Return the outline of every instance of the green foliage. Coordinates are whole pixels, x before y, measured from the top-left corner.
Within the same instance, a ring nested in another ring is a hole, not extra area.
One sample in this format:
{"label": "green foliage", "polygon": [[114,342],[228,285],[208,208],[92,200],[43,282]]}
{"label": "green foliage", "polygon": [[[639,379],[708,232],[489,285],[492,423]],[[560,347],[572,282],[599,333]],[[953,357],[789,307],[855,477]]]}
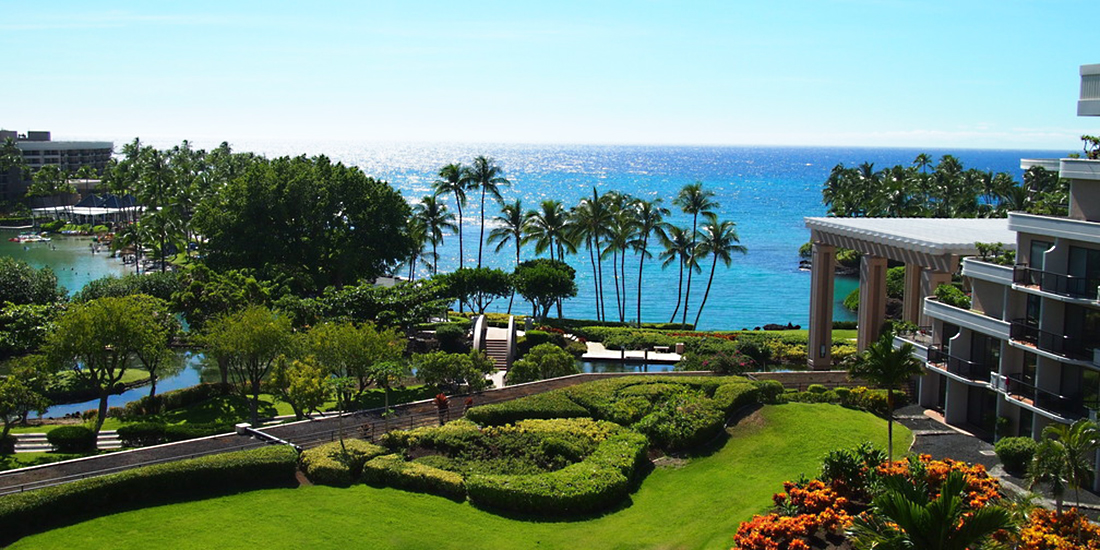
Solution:
{"label": "green foliage", "polygon": [[1100,160],[1100,137],[1088,135],[1082,135],[1081,139],[1083,143],[1084,152],[1087,159],[1096,160]]}
{"label": "green foliage", "polygon": [[461,268],[451,273],[437,276],[447,285],[450,294],[463,303],[471,304],[479,314],[484,313],[486,308],[496,299],[506,297],[512,293],[513,289],[510,275],[499,269],[483,267],[476,268]]}
{"label": "green foliage", "polygon": [[811,384],[807,386],[807,392],[815,394],[820,394],[824,393],[828,391],[828,389],[825,385],[821,384]]}
{"label": "green foliage", "polygon": [[62,305],[58,303],[42,304],[15,304],[11,302],[4,302],[0,309],[0,359],[29,353],[39,349],[44,342],[53,320],[62,309]]}
{"label": "green foliage", "polygon": [[65,289],[58,286],[57,277],[50,268],[35,269],[25,262],[8,256],[0,256],[0,294],[3,298],[3,302],[10,302],[17,305],[30,304],[51,304],[64,300],[66,293]]}
{"label": "green foliage", "polygon": [[116,430],[123,447],[138,447],[154,445],[161,443],[164,439],[165,429],[165,424],[156,422],[140,422],[121,426]]}
{"label": "green foliage", "polygon": [[[44,412],[50,403],[41,393],[41,385],[38,372],[32,365],[18,366],[12,373],[0,380],[0,421],[2,425],[0,432],[0,439],[6,439],[13,424],[29,412],[33,411]],[[1,451],[0,454],[9,454]]]}
{"label": "green foliage", "polygon": [[217,316],[225,315],[251,305],[263,305],[269,303],[271,290],[269,285],[258,280],[252,270],[237,270],[215,271],[203,264],[199,264],[178,276],[178,289],[171,297],[173,311],[181,311],[193,331],[202,331],[206,321]]}
{"label": "green foliage", "polygon": [[485,377],[493,372],[495,368],[491,360],[482,352],[478,350],[472,350],[467,353],[449,353],[441,351],[416,355],[416,376],[422,383],[435,385],[452,393],[456,393],[461,387],[466,386],[472,391],[479,391],[487,387],[488,383]]}
{"label": "green foliage", "polygon": [[770,404],[779,402],[780,397],[783,393],[784,389],[782,383],[774,380],[761,380],[754,383],[758,389],[760,402]]}
{"label": "green foliage", "polygon": [[1025,474],[1039,444],[1030,437],[1004,437],[996,442],[994,449],[1005,470],[1016,475]]}
{"label": "green foliage", "polygon": [[712,439],[722,430],[726,417],[725,411],[719,409],[715,403],[699,392],[693,391],[681,391],[655,404],[652,411],[640,420],[632,425],[633,428],[648,436],[655,446],[672,451],[677,451],[695,447]]}
{"label": "green foliage", "polygon": [[572,418],[590,416],[589,410],[575,403],[565,392],[552,391],[534,395],[497,404],[475,406],[466,413],[466,418],[481,425],[494,426],[514,423],[520,420],[527,419]]}
{"label": "green foliage", "polygon": [[392,454],[377,457],[364,464],[362,476],[364,482],[374,485],[390,486],[412,491],[433,494],[460,501],[466,499],[466,485],[461,475],[456,473],[414,462],[408,462],[398,455]]}
{"label": "green foliage", "polygon": [[364,392],[373,379],[375,364],[402,359],[407,344],[404,336],[394,329],[380,328],[369,322],[356,325],[350,322],[325,322],[310,329],[305,339],[305,352],[314,356],[327,375],[335,378],[339,400],[338,406],[347,411],[350,403]]}
{"label": "green foliage", "polygon": [[986,243],[976,242],[975,246],[978,250],[980,260],[998,265],[1007,266],[1013,266],[1015,263],[1015,250],[1005,250],[1003,243]]}
{"label": "green foliage", "polygon": [[380,326],[408,329],[426,320],[431,316],[440,314],[447,311],[447,305],[451,299],[443,280],[431,279],[420,279],[414,282],[402,282],[390,287],[376,286],[369,282],[354,286],[346,286],[340,289],[326,288],[321,300],[324,314],[327,318],[347,320],[358,322],[370,320],[375,322]]}
{"label": "green foliage", "polygon": [[573,297],[577,292],[577,286],[575,282],[575,270],[564,262],[557,260],[537,259],[523,262],[518,265],[513,276],[513,283],[517,292],[531,303],[539,318],[543,320],[547,317],[551,305],[558,300]]}
{"label": "green foliage", "polygon": [[202,383],[196,385],[151,396],[146,396],[126,404],[124,416],[131,418],[158,412],[162,413],[188,407],[215,397],[227,395],[231,390],[228,386],[210,383]]}
{"label": "green foliage", "polygon": [[[883,417],[888,416],[890,409],[888,402],[887,389],[871,389],[864,387],[857,387],[844,392],[835,392],[840,399],[843,406],[864,410]],[[903,392],[893,392],[894,408],[901,407],[908,404],[908,396]]]}
{"label": "green foliage", "polygon": [[178,273],[173,271],[153,272],[139,275],[133,274],[127,274],[120,277],[112,276],[105,277],[91,281],[73,296],[72,301],[77,302],[84,302],[104,297],[120,297],[138,294],[145,294],[169,302],[180,289],[180,277]]}
{"label": "green foliage", "polygon": [[971,309],[971,298],[955,286],[948,284],[943,284],[936,288],[935,293],[936,298],[942,303],[959,308],[967,310]]}
{"label": "green foliage", "polygon": [[575,358],[570,354],[553,343],[544,343],[536,346],[521,359],[515,362],[507,374],[507,384],[516,384],[580,373],[580,369]]}
{"label": "green foliage", "polygon": [[327,402],[333,390],[331,378],[318,364],[314,356],[310,355],[300,360],[289,361],[285,359],[277,361],[268,381],[270,391],[275,397],[291,406],[298,421],[311,412],[319,412],[320,408]]}
{"label": "green foliage", "polygon": [[96,434],[89,428],[82,426],[63,426],[47,432],[47,439],[52,446],[58,451],[64,453],[82,453],[94,451],[96,446]]}
{"label": "green foliage", "polygon": [[127,509],[270,487],[284,487],[293,485],[298,453],[288,446],[272,446],[254,450],[228,453],[132,469],[120,473],[90,478],[28,492],[9,495],[0,500],[0,544],[8,544],[31,533],[79,521],[90,517]]}
{"label": "green foliage", "polygon": [[341,286],[359,281],[369,282],[408,256],[413,247],[405,227],[412,210],[400,194],[386,183],[367,176],[357,168],[332,163],[324,156],[309,158],[301,157],[254,161],[243,173],[217,188],[197,206],[194,218],[196,229],[208,239],[204,247],[207,262],[214,268],[252,268],[269,277],[288,273],[298,290],[319,289],[328,285]]}
{"label": "green foliage", "polygon": [[822,460],[821,479],[839,489],[843,494],[864,500],[869,498],[875,469],[886,461],[887,456],[885,451],[876,447],[869,442],[864,442],[852,449],[837,449],[829,451]]}
{"label": "green foliage", "polygon": [[360,478],[365,462],[386,453],[385,448],[357,439],[347,439],[330,443],[304,451],[300,458],[300,468],[313,483],[341,487],[347,487]]}
{"label": "green foliage", "polygon": [[458,323],[447,323],[441,324],[435,328],[435,335],[440,347],[440,351],[451,353],[465,353],[469,351],[470,343],[467,337],[467,331],[469,326],[469,322],[460,322]]}

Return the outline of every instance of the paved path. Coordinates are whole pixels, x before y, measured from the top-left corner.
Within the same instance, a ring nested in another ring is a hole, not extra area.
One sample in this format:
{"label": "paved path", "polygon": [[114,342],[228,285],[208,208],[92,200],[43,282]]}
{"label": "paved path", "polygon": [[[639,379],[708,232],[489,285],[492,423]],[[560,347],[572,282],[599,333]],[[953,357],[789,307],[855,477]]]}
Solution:
{"label": "paved path", "polygon": [[659,352],[644,350],[607,350],[601,342],[586,342],[587,352],[582,356],[581,360],[612,361],[620,361],[624,359],[628,362],[675,363],[681,361],[681,355],[670,352]]}

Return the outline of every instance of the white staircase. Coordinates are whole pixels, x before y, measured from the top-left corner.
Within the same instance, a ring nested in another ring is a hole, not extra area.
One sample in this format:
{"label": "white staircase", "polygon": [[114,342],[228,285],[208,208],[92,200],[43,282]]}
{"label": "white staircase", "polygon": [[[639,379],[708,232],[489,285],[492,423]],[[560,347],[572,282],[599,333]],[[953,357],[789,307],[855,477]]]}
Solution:
{"label": "white staircase", "polygon": [[[18,434],[12,434],[16,436],[15,453],[36,452],[48,452],[53,450],[52,446],[48,441],[46,433],[22,433]],[[120,440],[116,432],[112,430],[105,430],[100,432],[97,442],[98,449],[120,449],[122,445]]]}

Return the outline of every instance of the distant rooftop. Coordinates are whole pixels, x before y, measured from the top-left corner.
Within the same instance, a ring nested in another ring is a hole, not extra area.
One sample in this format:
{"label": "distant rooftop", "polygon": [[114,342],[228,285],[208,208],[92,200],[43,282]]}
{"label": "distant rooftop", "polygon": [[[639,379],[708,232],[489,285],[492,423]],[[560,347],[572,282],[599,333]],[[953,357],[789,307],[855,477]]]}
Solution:
{"label": "distant rooftop", "polygon": [[956,255],[973,255],[979,253],[974,243],[1002,243],[1006,249],[1015,249],[1016,233],[1008,229],[1008,220],[1004,218],[853,218],[807,217],[804,222],[809,229],[935,255],[949,254]]}

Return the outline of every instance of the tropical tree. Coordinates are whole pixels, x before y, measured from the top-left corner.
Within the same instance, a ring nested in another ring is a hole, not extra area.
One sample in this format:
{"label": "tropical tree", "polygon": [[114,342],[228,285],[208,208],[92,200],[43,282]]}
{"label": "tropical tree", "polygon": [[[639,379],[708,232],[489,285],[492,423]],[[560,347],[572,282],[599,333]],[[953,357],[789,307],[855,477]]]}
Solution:
{"label": "tropical tree", "polygon": [[487,376],[496,370],[492,361],[482,350],[472,350],[468,353],[451,353],[439,351],[416,355],[416,378],[424,383],[438,386],[440,390],[446,393],[457,393],[465,386],[470,391],[479,391],[485,389],[489,383]]}
{"label": "tropical tree", "polygon": [[701,259],[708,255],[712,257],[712,264],[705,292],[695,319],[695,326],[697,327],[711,288],[716,266],[719,260],[727,267],[731,264],[733,253],[747,254],[747,248],[740,245],[735,223],[727,220],[719,220],[717,215],[710,213],[706,213],[706,220],[701,229],[700,234],[701,238],[696,255]]}
{"label": "tropical tree", "polygon": [[[408,218],[406,226],[406,232],[413,244],[406,262],[409,270],[409,281],[415,281],[418,261],[424,256],[425,249],[429,241],[428,231],[423,220],[415,216]],[[434,264],[434,258],[429,264]]]}
{"label": "tropical tree", "polygon": [[637,284],[637,304],[636,317],[638,326],[641,327],[642,320],[641,313],[643,268],[645,259],[651,258],[652,254],[649,250],[649,240],[652,235],[656,234],[659,238],[665,235],[665,231],[670,226],[663,220],[669,213],[668,209],[661,206],[662,199],[657,198],[651,201],[643,200],[636,201],[634,205],[635,227],[635,233],[634,238],[630,243],[633,248],[639,255],[639,260]]}
{"label": "tropical tree", "polygon": [[514,362],[507,374],[507,383],[511,385],[576,374],[580,372],[576,358],[553,343],[544,343],[534,347],[522,358]]}
{"label": "tropical tree", "polygon": [[673,312],[668,323],[674,322],[680,307],[683,294],[684,270],[686,266],[690,270],[699,270],[698,264],[694,260],[692,252],[691,239],[687,229],[674,226],[670,226],[665,233],[658,235],[665,250],[659,254],[659,258],[662,262],[662,268],[666,268],[674,263],[678,265],[679,269],[677,301]]}
{"label": "tropical tree", "polygon": [[613,281],[615,286],[616,302],[620,322],[625,322],[625,305],[626,289],[625,266],[625,253],[630,247],[636,231],[636,222],[631,209],[627,206],[631,201],[630,197],[616,192],[610,192],[601,197],[608,203],[611,214],[611,225],[607,228],[605,246],[600,258],[610,257],[612,261]]}
{"label": "tropical tree", "polygon": [[39,374],[37,370],[32,368],[22,368],[14,370],[11,374],[0,380],[0,421],[2,425],[0,433],[0,454],[4,453],[5,443],[14,424],[24,418],[29,411],[44,413],[49,405],[49,400],[42,395],[35,380]]}
{"label": "tropical tree", "polygon": [[1095,452],[1100,446],[1100,429],[1095,422],[1085,419],[1080,419],[1071,425],[1051,424],[1044,428],[1041,440],[1028,471],[1031,488],[1040,483],[1048,483],[1052,494],[1056,502],[1057,511],[1061,514],[1065,489],[1069,487],[1074,489],[1078,503],[1080,503],[1079,492],[1082,486],[1091,486],[1094,477],[1093,462]]}
{"label": "tropical tree", "polygon": [[[719,207],[719,203],[713,200],[714,192],[703,189],[702,182],[698,181],[683,187],[673,202],[686,213],[692,215],[691,242],[689,254],[692,258],[696,257],[695,250],[697,241],[698,217]],[[681,323],[685,325],[689,306],[693,270],[689,268],[684,297]]]}
{"label": "tropical tree", "polygon": [[595,277],[593,278],[596,313],[597,320],[604,320],[606,316],[602,295],[602,261],[599,257],[602,249],[601,238],[605,235],[611,220],[611,213],[608,209],[605,201],[600,200],[597,189],[593,186],[591,199],[587,197],[581,200],[579,204],[570,211],[568,227],[571,241],[577,243],[583,241],[588,251],[590,260]]}
{"label": "tropical tree", "polygon": [[459,268],[463,267],[464,258],[463,231],[463,213],[462,209],[467,200],[466,192],[467,186],[465,176],[468,169],[461,164],[452,163],[445,166],[437,173],[440,179],[433,183],[434,195],[450,194],[454,196],[457,212],[457,232],[459,240]]}
{"label": "tropical tree", "polygon": [[487,194],[500,203],[501,199],[500,188],[510,185],[510,181],[503,176],[503,169],[495,163],[493,159],[483,156],[478,156],[474,160],[472,165],[466,169],[464,179],[468,188],[479,190],[481,195],[480,206],[480,215],[481,219],[478,252],[478,268],[482,266],[482,250],[484,242],[485,214],[485,199]]}
{"label": "tropical tree", "polygon": [[[530,213],[523,211],[521,200],[517,198],[514,202],[502,204],[501,214],[494,217],[496,227],[491,230],[487,242],[497,244],[494,251],[498,253],[510,243],[514,244],[515,250],[515,266],[521,262],[521,252],[524,229]],[[511,313],[515,293],[514,289],[509,300],[508,314]]]}
{"label": "tropical tree", "polygon": [[338,405],[342,410],[350,410],[353,402],[365,392],[372,380],[374,365],[381,361],[400,359],[405,351],[407,341],[403,334],[392,328],[378,328],[373,323],[365,322],[358,325],[348,322],[329,321],[315,326],[305,335],[306,354],[313,357],[317,363],[334,382],[337,391]]}
{"label": "tropical tree", "polygon": [[550,306],[562,299],[575,296],[577,292],[575,281],[575,270],[563,261],[544,259],[528,260],[520,264],[515,271],[513,278],[517,292],[533,305],[533,316],[543,319],[548,315]]}
{"label": "tropical tree", "polygon": [[10,137],[6,137],[0,147],[0,175],[5,175],[14,170],[20,180],[24,177],[28,170],[22,151],[18,146],[16,140]]}
{"label": "tropical tree", "polygon": [[888,462],[893,463],[893,427],[894,391],[913,377],[923,373],[922,363],[913,356],[914,346],[907,342],[896,349],[893,345],[894,335],[887,330],[876,342],[872,343],[856,361],[849,371],[850,377],[865,380],[887,390],[888,450]]}
{"label": "tropical tree", "polygon": [[181,331],[181,325],[174,314],[170,312],[168,304],[163,300],[143,294],[138,294],[133,297],[139,302],[149,316],[160,326],[161,330],[156,333],[157,338],[150,338],[134,350],[137,359],[150,376],[150,390],[149,395],[151,399],[156,396],[156,384],[159,379],[174,367],[175,355],[170,348],[171,340]]}
{"label": "tropical tree", "polygon": [[31,197],[43,197],[76,192],[75,188],[69,181],[68,175],[57,164],[48,164],[35,171],[32,177],[32,184],[27,188],[26,196]]}
{"label": "tropical tree", "polygon": [[903,476],[889,476],[882,479],[883,491],[872,500],[872,514],[862,514],[855,518],[851,533],[855,549],[882,550],[965,550],[977,548],[995,532],[1013,527],[1012,513],[998,505],[988,504],[977,509],[968,508],[963,499],[967,484],[966,476],[960,471],[952,471],[947,475],[936,498],[932,500],[927,483],[921,479],[911,481]]}
{"label": "tropical tree", "polygon": [[510,275],[501,270],[483,267],[481,268],[463,268],[440,277],[446,282],[452,294],[462,302],[470,304],[479,314],[483,314],[494,300],[511,294],[514,290]]}
{"label": "tropical tree", "polygon": [[413,215],[420,219],[426,231],[428,241],[432,246],[432,275],[437,274],[439,259],[437,248],[443,243],[444,235],[444,230],[457,231],[454,215],[449,212],[445,204],[441,203],[435,195],[423,196],[420,203],[413,208]]}
{"label": "tropical tree", "polygon": [[325,371],[317,362],[312,355],[299,360],[290,360],[284,357],[277,361],[272,373],[268,386],[276,398],[290,405],[297,420],[301,420],[305,415],[319,411],[332,393],[332,380]]}

